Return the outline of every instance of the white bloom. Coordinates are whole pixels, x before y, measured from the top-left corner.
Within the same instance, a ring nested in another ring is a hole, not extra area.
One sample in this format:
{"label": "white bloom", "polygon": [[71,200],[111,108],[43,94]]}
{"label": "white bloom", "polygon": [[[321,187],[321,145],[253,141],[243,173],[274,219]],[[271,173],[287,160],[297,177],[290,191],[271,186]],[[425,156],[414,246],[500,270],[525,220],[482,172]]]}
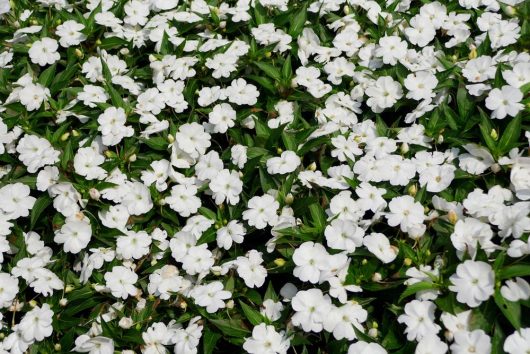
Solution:
{"label": "white bloom", "polygon": [[123,266],[114,266],[110,272],[105,273],[104,278],[105,279],[107,288],[109,288],[113,296],[119,298],[126,299],[130,296],[136,295],[138,289],[134,285],[138,280],[138,275],[131,270]]}
{"label": "white bloom", "polygon": [[35,41],[30,48],[28,53],[32,62],[41,66],[51,65],[60,59],[60,55],[57,51],[58,47],[58,44],[56,40],[48,37],[45,37],[40,40]]}
{"label": "white bloom", "polygon": [[50,336],[53,332],[52,323],[54,312],[51,310],[49,305],[45,303],[40,307],[37,306],[30,311],[26,313],[18,325],[18,329],[25,341],[29,342],[34,340],[41,341],[45,338]]}
{"label": "white bloom", "polygon": [[494,292],[494,274],[491,267],[487,262],[467,260],[466,261],[458,265],[455,273],[449,279],[453,285],[449,286],[449,290],[456,292],[458,301],[466,304],[471,307],[478,307],[482,302],[487,300]]}
{"label": "white bloom", "polygon": [[434,322],[435,318],[434,314],[436,307],[434,303],[430,301],[425,301],[413,300],[405,305],[405,314],[400,315],[398,318],[398,323],[404,323],[407,327],[405,331],[408,341],[416,340],[420,340],[425,336],[438,333],[440,331],[441,327]]}
{"label": "white bloom", "polygon": [[261,323],[253,328],[251,338],[246,338],[242,348],[249,353],[258,354],[285,354],[289,348],[290,342],[286,337],[283,331],[279,333],[275,330],[274,326]]}
{"label": "white bloom", "polygon": [[496,88],[491,90],[485,102],[487,108],[492,111],[491,118],[504,119],[508,115],[514,117],[525,107],[521,102],[523,98],[523,94],[518,88],[508,85],[503,87],[500,89]]}
{"label": "white bloom", "polygon": [[293,172],[301,163],[301,159],[297,156],[295,152],[287,150],[289,151],[283,151],[280,157],[273,157],[267,160],[267,172],[270,174],[285,174]]}
{"label": "white bloom", "polygon": [[79,253],[87,247],[91,239],[92,234],[92,230],[89,219],[81,214],[82,215],[72,216],[67,218],[64,225],[62,226],[60,230],[55,232],[54,240],[56,243],[63,244],[63,248],[65,252],[69,252],[75,254]]}

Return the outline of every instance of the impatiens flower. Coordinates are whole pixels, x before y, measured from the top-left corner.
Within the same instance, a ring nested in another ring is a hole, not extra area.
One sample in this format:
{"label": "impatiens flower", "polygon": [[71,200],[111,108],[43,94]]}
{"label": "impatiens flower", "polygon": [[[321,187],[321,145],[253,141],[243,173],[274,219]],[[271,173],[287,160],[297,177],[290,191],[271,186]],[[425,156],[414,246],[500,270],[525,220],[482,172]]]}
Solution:
{"label": "impatiens flower", "polygon": [[149,247],[152,241],[151,237],[144,231],[137,232],[131,231],[127,231],[125,235],[119,236],[116,241],[117,253],[125,259],[139,259],[148,254],[149,252]]}
{"label": "impatiens flower", "polygon": [[59,156],[60,152],[54,149],[48,140],[32,135],[26,135],[19,140],[16,150],[19,154],[19,158],[22,162],[28,168],[28,172],[34,173],[42,167],[47,165],[51,165],[59,161]]}
{"label": "impatiens flower", "polygon": [[111,271],[105,273],[104,277],[106,284],[113,296],[119,298],[126,299],[130,296],[135,296],[138,290],[134,285],[138,280],[138,275],[133,271],[123,266],[114,266]]}
{"label": "impatiens flower", "polygon": [[372,233],[364,237],[363,241],[363,245],[381,261],[384,263],[389,263],[393,261],[396,257],[398,252],[396,248],[392,247],[388,239],[384,234],[378,233]]}
{"label": "impatiens flower", "polygon": [[387,354],[387,351],[380,345],[376,343],[370,343],[363,341],[359,341],[350,345],[348,350],[348,354]]}
{"label": "impatiens flower", "polygon": [[85,28],[85,26],[75,21],[71,20],[67,20],[57,27],[55,32],[60,38],[59,42],[61,46],[66,47],[74,46],[79,44],[87,38],[81,31]]}
{"label": "impatiens flower", "polygon": [[405,305],[405,314],[400,315],[398,318],[398,322],[406,324],[406,328],[405,332],[409,341],[416,340],[421,340],[425,336],[438,333],[440,331],[441,327],[434,322],[435,318],[434,313],[436,307],[434,303],[430,301],[425,301],[413,300]]}
{"label": "impatiens flower", "polygon": [[55,233],[54,241],[60,244],[63,244],[64,251],[76,254],[80,252],[86,248],[91,240],[92,232],[92,228],[89,219],[85,216],[81,214],[67,218],[65,224]]}
{"label": "impatiens flower", "polygon": [[447,353],[448,345],[440,339],[437,335],[432,334],[427,334],[419,341],[414,354],[443,354]]}
{"label": "impatiens flower", "polygon": [[87,335],[82,335],[77,337],[75,341],[75,347],[71,350],[73,351],[81,353],[107,354],[114,352],[114,343],[112,339],[103,336],[99,336],[91,337]]}
{"label": "impatiens flower", "polygon": [[238,257],[236,260],[237,271],[239,276],[244,280],[246,286],[250,288],[256,287],[260,287],[264,284],[267,273],[266,269],[262,264],[263,262],[262,253],[255,250],[251,250],[246,257]]}
{"label": "impatiens flower", "polygon": [[467,260],[457,266],[456,273],[452,275],[449,279],[453,285],[449,286],[449,289],[457,293],[457,299],[460,303],[464,303],[471,307],[478,307],[482,302],[487,300],[494,292],[494,274],[490,265],[487,262]]}
{"label": "impatiens flower", "polygon": [[88,180],[99,179],[103,179],[107,176],[107,172],[100,166],[105,161],[105,157],[97,152],[94,148],[90,147],[86,147],[78,149],[78,150],[74,158],[74,168],[77,174],[84,176]]}
{"label": "impatiens flower", "polygon": [[60,54],[57,52],[58,46],[57,40],[47,37],[41,39],[34,42],[31,46],[28,53],[32,62],[41,66],[51,65],[60,59]]}
{"label": "impatiens flower", "polygon": [[224,300],[230,299],[232,295],[229,291],[223,290],[224,288],[222,283],[218,281],[214,281],[205,285],[200,285],[194,288],[190,293],[190,295],[198,306],[205,307],[208,313],[216,313],[219,309],[227,307]]}
{"label": "impatiens flower", "polygon": [[299,246],[294,252],[293,256],[293,260],[296,266],[293,271],[293,274],[301,280],[305,282],[316,283],[319,281],[322,271],[326,270],[329,266],[328,261],[328,254],[324,246],[321,244],[308,241]]}
{"label": "impatiens flower", "polygon": [[174,210],[184,217],[190,216],[190,215],[195,213],[201,205],[200,198],[196,197],[197,191],[197,187],[193,185],[176,185],[172,187],[170,196],[165,198],[165,202]]}
{"label": "impatiens flower", "polygon": [[410,229],[422,224],[425,218],[424,213],[424,209],[422,205],[414,200],[411,196],[401,196],[395,198],[390,201],[389,206],[390,213],[387,214],[388,224],[391,226],[395,226],[399,225],[403,232],[408,232]]}
{"label": "impatiens flower", "polygon": [[431,73],[427,71],[421,71],[413,74],[409,74],[405,80],[404,83],[405,86],[409,91],[406,96],[407,98],[411,98],[418,101],[423,99],[428,100],[435,96],[433,90],[437,86],[438,82],[435,76]]}
{"label": "impatiens flower", "polygon": [[253,328],[252,333],[252,337],[246,339],[243,345],[243,349],[249,353],[260,354],[285,354],[289,348],[290,342],[283,332],[278,333],[273,326],[262,323]]}
{"label": "impatiens flower", "polygon": [[384,109],[392,107],[403,95],[402,87],[399,83],[388,76],[380,77],[364,91],[369,98],[366,102],[373,112],[378,113],[382,112]]}
{"label": "impatiens flower", "polygon": [[12,303],[13,299],[17,296],[19,289],[18,284],[19,286],[19,281],[17,277],[12,276],[8,273],[3,273],[3,271],[0,275],[0,284],[2,284],[0,287],[0,308],[9,307]]}
{"label": "impatiens flower", "polygon": [[520,277],[518,277],[514,280],[508,280],[505,285],[501,287],[500,291],[502,295],[505,299],[509,301],[516,302],[522,300],[528,300],[530,297],[530,286],[527,281]]}
{"label": "impatiens flower", "polygon": [[450,346],[451,352],[456,354],[473,353],[491,353],[491,339],[482,329],[477,329],[470,332],[464,331],[460,331],[455,333],[454,338],[454,343]]}
{"label": "impatiens flower", "polygon": [[362,246],[364,233],[364,230],[356,225],[352,222],[347,220],[343,220],[335,219],[325,228],[325,235],[328,246],[335,249],[344,250],[350,253],[354,252],[356,248]]}
{"label": "impatiens flower", "polygon": [[503,87],[500,89],[496,88],[491,91],[485,101],[486,107],[492,111],[491,116],[492,118],[503,119],[508,115],[514,117],[522,110],[524,106],[521,102],[523,98],[522,92],[517,88],[508,85]]}
{"label": "impatiens flower", "polygon": [[225,133],[229,128],[234,126],[234,121],[236,117],[236,111],[229,104],[225,103],[221,103],[213,107],[213,111],[209,113],[209,123],[214,126],[214,132],[219,133]]}
{"label": "impatiens flower", "polygon": [[507,337],[504,343],[503,348],[506,353],[511,354],[526,354],[530,349],[530,328],[521,328],[520,330],[516,331]]}
{"label": "impatiens flower", "polygon": [[292,318],[293,325],[301,327],[306,332],[321,332],[323,328],[325,318],[327,317],[332,305],[330,298],[326,295],[324,295],[320,289],[315,288],[304,291],[300,291],[291,299],[291,305],[295,313]]}
{"label": "impatiens flower", "polygon": [[258,229],[262,229],[269,225],[274,225],[278,219],[277,211],[279,207],[279,203],[271,196],[266,194],[260,197],[257,196],[250,199],[248,203],[248,209],[243,212],[243,219],[248,221],[250,226],[254,226]]}
{"label": "impatiens flower", "polygon": [[269,174],[284,174],[292,172],[301,164],[301,161],[294,151],[283,151],[280,157],[274,157],[267,160],[267,170]]}
{"label": "impatiens flower", "polygon": [[133,135],[134,131],[131,127],[125,126],[127,119],[123,108],[109,107],[98,117],[98,124],[99,122],[98,130],[103,134],[102,140],[104,145],[111,146],[118,144],[125,137],[129,137]]}
{"label": "impatiens flower", "polygon": [[21,334],[24,340],[28,342],[35,340],[37,341],[41,341],[52,334],[53,330],[52,325],[52,321],[54,314],[49,305],[45,303],[40,307],[34,307],[31,311],[27,312],[19,323],[17,329]]}
{"label": "impatiens flower", "polygon": [[27,185],[20,183],[15,183],[13,184],[9,184],[1,188],[0,189],[0,200],[2,201],[0,204],[0,210],[7,219],[16,219],[20,217],[26,217],[28,216],[36,201],[36,199],[30,195],[30,189]]}
{"label": "impatiens flower", "polygon": [[362,323],[366,321],[368,313],[359,304],[348,303],[339,307],[333,307],[328,315],[324,320],[324,327],[326,331],[333,333],[333,335],[337,340],[346,339],[351,341],[357,338],[355,331],[355,329],[363,333],[364,329]]}
{"label": "impatiens flower", "polygon": [[240,178],[238,173],[235,171],[230,171],[226,169],[223,169],[212,178],[209,186],[213,193],[214,198],[216,204],[221,204],[226,200],[228,204],[232,205],[236,205],[240,199],[240,195],[243,189],[243,183]]}

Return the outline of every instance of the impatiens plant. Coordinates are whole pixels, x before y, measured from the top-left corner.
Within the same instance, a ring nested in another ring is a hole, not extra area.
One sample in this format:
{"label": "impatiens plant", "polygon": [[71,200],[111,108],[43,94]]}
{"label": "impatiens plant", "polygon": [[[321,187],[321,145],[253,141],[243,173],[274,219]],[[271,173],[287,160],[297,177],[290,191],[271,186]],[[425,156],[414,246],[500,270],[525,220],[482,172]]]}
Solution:
{"label": "impatiens plant", "polygon": [[530,76],[530,1],[512,0],[409,1],[405,0],[0,0],[0,353],[68,353],[115,354],[309,353],[357,354],[530,353]]}

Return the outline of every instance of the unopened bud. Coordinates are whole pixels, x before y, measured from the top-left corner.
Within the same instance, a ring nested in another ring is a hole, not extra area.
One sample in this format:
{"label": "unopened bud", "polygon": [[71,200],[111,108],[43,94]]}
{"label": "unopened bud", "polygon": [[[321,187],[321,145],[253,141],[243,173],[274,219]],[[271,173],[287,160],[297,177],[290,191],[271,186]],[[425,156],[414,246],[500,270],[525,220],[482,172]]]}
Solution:
{"label": "unopened bud", "polygon": [[278,258],[274,260],[274,263],[279,267],[280,267],[284,266],[286,262],[285,259],[282,258]]}
{"label": "unopened bud", "polygon": [[450,210],[448,213],[448,219],[450,223],[454,225],[458,220],[458,216],[454,210]]}
{"label": "unopened bud", "polygon": [[100,46],[102,43],[100,39],[97,39],[95,43],[97,45],[95,46]]}
{"label": "unopened bud", "polygon": [[69,293],[73,291],[75,288],[74,286],[69,284],[70,285],[66,285],[65,289],[65,293]]}
{"label": "unopened bud", "polygon": [[504,10],[505,13],[509,16],[515,16],[517,13],[517,9],[512,6],[506,6]]}
{"label": "unopened bud", "polygon": [[137,155],[135,154],[133,154],[129,156],[128,161],[131,162],[135,162],[137,159]]}
{"label": "unopened bud", "polygon": [[170,144],[174,143],[175,139],[173,135],[172,134],[168,134],[168,135],[167,139]]}
{"label": "unopened bud", "polygon": [[76,48],[74,52],[76,56],[76,57],[81,58],[85,57],[84,56],[83,52],[78,48]]}
{"label": "unopened bud", "polygon": [[272,54],[271,52],[266,52],[265,55],[266,58],[270,58]]}
{"label": "unopened bud", "polygon": [[370,337],[375,338],[378,336],[378,329],[376,328],[371,328],[370,330],[369,328],[368,334]]}
{"label": "unopened bud", "polygon": [[343,12],[347,15],[349,15],[350,11],[350,7],[347,5],[346,4],[343,8]]}
{"label": "unopened bud", "polygon": [[277,154],[280,154],[284,151],[282,149],[278,147],[276,151],[277,151]]}
{"label": "unopened bud", "polygon": [[363,260],[362,258],[361,264],[364,265],[368,264],[368,261],[365,257]]}
{"label": "unopened bud", "polygon": [[409,145],[407,143],[403,143],[400,148],[402,154],[405,154],[409,152]]}
{"label": "unopened bud", "polygon": [[188,305],[186,304],[188,303],[182,300],[179,304],[179,307],[184,310],[186,309]]}
{"label": "unopened bud", "polygon": [[128,48],[123,48],[121,49],[120,50],[120,54],[124,55],[128,55],[130,52]]}
{"label": "unopened bud", "polygon": [[469,54],[468,57],[470,60],[473,59],[477,58],[478,54],[477,53],[477,48],[474,46],[472,46]]}
{"label": "unopened bud", "polygon": [[413,197],[415,197],[417,193],[417,186],[414,184],[412,185],[408,188],[408,194]]}
{"label": "unopened bud", "polygon": [[292,204],[294,200],[294,196],[290,193],[285,197],[285,203],[288,205]]}
{"label": "unopened bud", "polygon": [[112,158],[116,157],[116,155],[113,151],[109,150],[106,150],[104,153],[104,155],[108,158]]}
{"label": "unopened bud", "polygon": [[55,22],[56,25],[58,26],[62,24],[62,20],[61,19],[57,19]]}
{"label": "unopened bud", "polygon": [[61,298],[59,301],[59,305],[62,307],[64,307],[68,304],[68,300],[65,298]]}
{"label": "unopened bud", "polygon": [[494,164],[490,167],[492,171],[492,172],[497,173],[501,171],[501,166],[497,163]]}
{"label": "unopened bud", "polygon": [[444,142],[444,138],[442,134],[440,134],[437,139],[437,143],[440,144],[442,144]]}
{"label": "unopened bud", "polygon": [[496,130],[494,129],[492,129],[490,133],[490,137],[495,141],[499,140],[498,139],[498,134]]}
{"label": "unopened bud", "polygon": [[132,327],[134,323],[134,321],[129,317],[125,317],[121,318],[118,324],[120,327],[124,329],[128,329]]}
{"label": "unopened bud", "polygon": [[403,262],[404,265],[408,267],[409,266],[412,264],[412,260],[409,258],[405,258]]}
{"label": "unopened bud", "polygon": [[219,24],[219,28],[224,29],[226,28],[226,21],[221,21]]}
{"label": "unopened bud", "polygon": [[311,171],[315,171],[317,167],[315,162],[312,162],[308,167],[307,169]]}
{"label": "unopened bud", "polygon": [[99,191],[95,188],[91,188],[89,191],[90,198],[97,201],[98,200],[99,200],[101,195]]}
{"label": "unopened bud", "polygon": [[65,141],[70,137],[70,133],[69,132],[65,132],[67,133],[62,134],[60,138],[61,141]]}
{"label": "unopened bud", "polygon": [[37,306],[37,302],[35,300],[31,300],[28,302],[29,306],[33,308]]}
{"label": "unopened bud", "polygon": [[380,282],[382,279],[382,277],[380,273],[377,272],[372,275],[372,281],[375,282]]}
{"label": "unopened bud", "polygon": [[60,352],[62,349],[62,347],[60,343],[56,343],[55,345],[54,343],[54,350]]}
{"label": "unopened bud", "polygon": [[234,307],[234,302],[233,300],[229,300],[226,304],[226,308],[229,309],[233,309]]}
{"label": "unopened bud", "polygon": [[76,130],[72,130],[71,132],[72,136],[77,137],[80,135],[78,131]]}

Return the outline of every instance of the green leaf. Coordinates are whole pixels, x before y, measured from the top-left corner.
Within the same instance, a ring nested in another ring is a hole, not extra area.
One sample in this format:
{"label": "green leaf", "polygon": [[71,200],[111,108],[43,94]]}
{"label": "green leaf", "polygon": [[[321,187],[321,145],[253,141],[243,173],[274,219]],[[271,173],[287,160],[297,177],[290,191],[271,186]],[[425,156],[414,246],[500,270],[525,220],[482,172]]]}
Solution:
{"label": "green leaf", "polygon": [[222,336],[221,334],[214,332],[213,332],[208,329],[207,328],[202,338],[203,348],[203,354],[212,354],[215,348],[217,342]]}
{"label": "green leaf", "polygon": [[244,314],[251,324],[255,326],[265,321],[264,320],[264,319],[260,312],[257,311],[243,302],[239,301],[240,304]]}
{"label": "green leaf", "polygon": [[505,130],[498,144],[498,150],[500,155],[503,155],[509,152],[512,148],[516,146],[519,138],[521,134],[522,115],[517,115],[508,125]]}
{"label": "green leaf", "polygon": [[506,301],[502,295],[499,289],[495,290],[494,299],[498,307],[515,329],[520,329],[521,325],[521,311],[520,304],[516,302],[512,302]]}
{"label": "green leaf", "polygon": [[51,204],[52,200],[47,194],[43,195],[37,199],[31,210],[30,219],[30,227],[32,230],[36,223],[39,219],[39,217],[46,208]]}
{"label": "green leaf", "polygon": [[289,54],[285,60],[283,65],[282,68],[282,75],[283,79],[287,82],[290,82],[293,73],[292,72],[292,68],[291,55]]}
{"label": "green leaf", "polygon": [[293,19],[291,23],[291,25],[288,32],[294,39],[296,39],[303,29],[306,21],[307,19],[307,5],[305,2],[304,5],[298,10],[296,10],[297,13]]}
{"label": "green leaf", "polygon": [[324,231],[325,228],[327,223],[326,220],[326,215],[324,210],[320,204],[318,203],[314,203],[309,206],[309,208],[310,214],[314,225],[320,232]]}
{"label": "green leaf", "polygon": [[530,276],[530,265],[528,264],[517,264],[519,265],[514,265],[508,266],[503,269],[499,272],[498,276],[501,280],[506,279],[508,279],[516,277],[521,277]]}
{"label": "green leaf", "polygon": [[481,121],[479,124],[479,126],[483,139],[487,146],[494,156],[497,156],[497,145],[496,143],[491,136],[492,128],[493,130],[489,117],[479,108],[480,115],[481,117]]}
{"label": "green leaf", "polygon": [[55,77],[56,70],[57,64],[53,64],[41,73],[39,77],[38,82],[45,87],[49,87],[49,86],[53,81]]}
{"label": "green leaf", "polygon": [[231,319],[210,319],[209,321],[214,325],[226,335],[231,337],[242,338],[249,336],[250,332],[247,328],[245,328],[241,320]]}
{"label": "green leaf", "polygon": [[264,62],[254,62],[255,67],[256,66],[265,73],[265,74],[273,79],[278,82],[282,80],[282,75],[279,69],[278,69],[272,65]]}
{"label": "green leaf", "polygon": [[279,300],[278,296],[276,293],[272,284],[273,283],[269,281],[266,292],[265,291],[264,299],[270,299],[276,302]]}
{"label": "green leaf", "polygon": [[467,91],[464,85],[460,85],[457,92],[457,101],[458,111],[461,118],[462,119],[467,119],[472,110],[474,105],[472,103],[469,96],[468,97]]}
{"label": "green leaf", "polygon": [[429,282],[419,282],[408,286],[399,298],[398,302],[400,302],[407,297],[416,294],[416,293],[421,291],[435,289],[436,287],[437,286],[433,283]]}

